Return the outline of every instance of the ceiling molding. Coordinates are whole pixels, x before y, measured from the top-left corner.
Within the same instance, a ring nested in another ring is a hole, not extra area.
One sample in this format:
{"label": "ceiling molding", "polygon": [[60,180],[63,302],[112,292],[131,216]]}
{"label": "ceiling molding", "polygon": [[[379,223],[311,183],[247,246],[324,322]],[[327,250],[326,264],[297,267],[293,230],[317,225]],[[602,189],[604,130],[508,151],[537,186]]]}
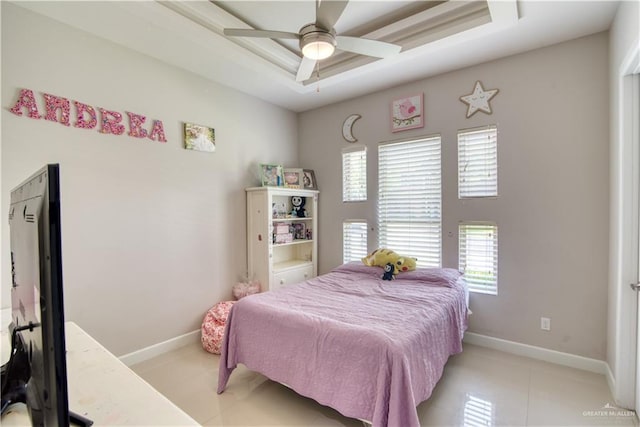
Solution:
{"label": "ceiling molding", "polygon": [[491,14],[492,22],[501,25],[515,25],[519,18],[517,0],[488,0],[488,6]]}
{"label": "ceiling molding", "polygon": [[[403,49],[400,55],[413,49],[491,22],[491,16],[486,1],[456,2],[449,1],[441,3],[410,17],[391,23],[368,33],[362,35],[363,37],[401,45]],[[344,52],[340,52],[321,62],[320,67],[320,79],[324,79],[376,61],[381,59]],[[319,79],[315,78],[304,82],[305,86],[314,83]]]}
{"label": "ceiling molding", "polygon": [[[197,0],[164,2],[152,1],[18,1],[0,0],[45,16],[85,32],[87,37],[98,37],[134,52],[189,72],[193,75],[237,90],[290,110],[300,112],[328,105],[455,70],[604,31],[610,28],[620,2],[586,0],[553,2],[516,0],[439,1],[377,0],[352,0],[335,27],[340,35],[365,34],[369,37],[393,37],[396,32],[404,44],[402,53],[380,60],[363,56],[335,56],[335,74],[331,74],[320,64],[322,80],[315,85],[297,83],[294,76],[301,58],[296,40],[233,40],[223,35],[222,30],[229,27],[247,27],[241,21],[252,22],[257,29],[261,26],[289,32],[299,31],[292,26],[313,21],[313,0],[277,0],[219,1]],[[394,30],[393,24],[411,26],[426,19],[424,14],[441,23],[425,31],[417,24],[418,33],[416,40],[422,39],[422,45],[412,39],[413,35]],[[449,21],[445,16],[455,8],[469,5],[480,9],[478,16],[467,10],[464,19]],[[228,10],[242,11],[243,19],[235,17]],[[487,18],[484,9],[489,11],[490,23]]]}
{"label": "ceiling molding", "polygon": [[183,2],[171,1],[161,1],[159,3],[177,13],[222,37],[226,38],[230,41],[280,67],[289,73],[294,77],[301,60],[300,56],[270,39],[261,38],[227,37],[223,35],[224,28],[252,28],[247,23],[211,2],[187,1]]}
{"label": "ceiling molding", "polygon": [[[339,34],[383,41],[401,45],[403,52],[491,22],[492,17],[488,3],[484,0],[452,1],[416,2],[391,13]],[[161,1],[164,6],[219,35],[223,35],[224,28],[264,29],[249,24],[249,19],[238,16],[212,2],[183,2]],[[233,43],[285,70],[294,80],[303,55],[299,50],[294,51],[275,40],[264,38],[240,37],[226,37]],[[319,62],[318,73],[300,84],[305,86],[371,63],[381,59],[338,50],[333,56]],[[507,15],[506,8],[495,6],[496,15]],[[505,3],[515,3],[515,0],[509,0]]]}

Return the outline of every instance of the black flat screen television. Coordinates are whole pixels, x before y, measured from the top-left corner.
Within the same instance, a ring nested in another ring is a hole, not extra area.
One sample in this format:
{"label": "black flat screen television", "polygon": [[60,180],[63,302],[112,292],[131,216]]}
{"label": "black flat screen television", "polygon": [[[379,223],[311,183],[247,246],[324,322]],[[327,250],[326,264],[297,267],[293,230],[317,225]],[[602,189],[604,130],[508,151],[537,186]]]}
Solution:
{"label": "black flat screen television", "polygon": [[9,215],[11,258],[11,300],[12,321],[10,327],[12,346],[10,359],[2,368],[2,416],[14,404],[25,403],[33,426],[68,426],[72,422],[90,426],[90,421],[69,412],[68,400],[63,297],[63,280],[62,267],[59,168],[58,164],[49,164],[38,171],[11,192]]}

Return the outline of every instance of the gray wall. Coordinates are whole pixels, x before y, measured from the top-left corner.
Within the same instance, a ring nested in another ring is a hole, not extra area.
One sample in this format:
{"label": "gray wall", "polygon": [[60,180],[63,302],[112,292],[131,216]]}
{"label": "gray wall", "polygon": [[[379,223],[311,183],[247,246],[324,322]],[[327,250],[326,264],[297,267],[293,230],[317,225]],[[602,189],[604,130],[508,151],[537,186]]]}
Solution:
{"label": "gray wall", "polygon": [[[323,273],[341,263],[341,236],[343,219],[367,218],[372,228],[368,249],[375,249],[375,221],[377,182],[377,146],[378,142],[435,134],[442,135],[443,161],[443,267],[457,267],[457,223],[466,220],[488,220],[497,222],[499,229],[499,294],[495,296],[476,294],[471,295],[470,331],[491,336],[598,359],[605,359],[607,306],[608,214],[608,34],[602,33],[426,79],[301,114],[299,118],[300,164],[315,170],[321,193],[319,270]],[[497,199],[461,201],[457,199],[457,173],[456,130],[487,125],[498,125],[499,195]],[[353,112],[362,115],[353,128],[359,142],[368,146],[368,202],[345,204],[341,203],[341,150],[349,145],[341,138],[342,121]],[[393,98],[424,91],[426,123],[424,128],[394,134],[390,132],[389,103]],[[499,88],[500,92],[491,102],[494,114],[477,113],[469,119],[465,119],[466,107],[458,98],[471,92],[476,79],[487,89]],[[552,331],[540,331],[540,316],[551,317]]]}
{"label": "gray wall", "polygon": [[[61,24],[2,1],[2,155],[1,164],[2,270],[0,275],[3,307],[10,306],[9,232],[6,217],[11,189],[48,161],[61,164],[63,253],[66,315],[118,356],[199,329],[204,312],[216,302],[231,297],[231,286],[246,272],[245,187],[256,185],[258,162],[297,163],[296,114]],[[164,144],[69,127],[48,121],[16,116],[7,110],[14,105],[20,88],[33,89],[43,113],[42,91],[122,113],[130,111],[163,121],[168,142]],[[183,150],[182,125],[185,121],[215,127],[217,147],[215,154]]]}

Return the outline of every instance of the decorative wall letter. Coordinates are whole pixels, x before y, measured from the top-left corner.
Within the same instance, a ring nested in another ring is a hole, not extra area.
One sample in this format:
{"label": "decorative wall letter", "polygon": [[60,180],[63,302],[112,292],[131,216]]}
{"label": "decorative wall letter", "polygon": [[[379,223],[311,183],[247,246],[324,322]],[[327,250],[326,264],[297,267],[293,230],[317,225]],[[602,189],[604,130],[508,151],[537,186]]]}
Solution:
{"label": "decorative wall letter", "polygon": [[22,89],[18,100],[14,106],[9,111],[19,116],[22,116],[21,108],[25,107],[27,108],[29,117],[35,119],[39,119],[42,117],[38,111],[33,92],[28,89]]}
{"label": "decorative wall letter", "polygon": [[57,111],[59,108],[61,111],[61,118],[59,122],[60,123],[66,126],[70,126],[69,119],[70,103],[68,99],[48,94],[43,94],[45,98],[46,110],[46,114],[45,119],[51,121],[58,122],[58,118]]}
{"label": "decorative wall letter", "polygon": [[153,127],[150,135],[148,136],[152,140],[156,140],[156,134],[158,137],[157,141],[162,142],[166,142],[163,126],[162,122],[159,120],[154,120]]}
{"label": "decorative wall letter", "polygon": [[124,125],[120,124],[122,120],[122,115],[118,112],[106,110],[102,108],[99,108],[101,115],[101,124],[102,126],[99,132],[107,134],[110,133],[116,135],[121,135],[125,129]]}
{"label": "decorative wall letter", "polygon": [[142,126],[146,120],[146,117],[144,116],[129,112],[126,112],[129,117],[129,129],[128,135],[133,137],[142,138],[147,137],[148,133]]}
{"label": "decorative wall letter", "polygon": [[[74,127],[88,129],[92,129],[96,127],[97,123],[97,119],[95,111],[93,107],[77,101],[73,101],[76,107],[76,122],[74,123]],[[84,117],[85,112],[89,113],[90,120],[86,121]]]}
{"label": "decorative wall letter", "polygon": [[[155,119],[150,132],[143,128],[147,118],[143,115],[130,112],[126,112],[129,119],[129,131],[127,135],[138,138],[146,138],[163,143],[167,143],[162,121]],[[45,120],[56,122],[70,127],[70,100],[66,98],[43,93],[46,111]],[[101,115],[100,120],[101,126],[97,131],[104,134],[122,135],[126,130],[126,126],[122,122],[124,117],[120,112],[97,108]],[[39,112],[33,91],[28,89],[21,89],[18,99],[13,107],[8,110],[15,114],[22,117],[24,107],[29,118],[38,119],[43,117]],[[96,110],[91,106],[78,101],[72,100],[76,109],[76,118],[73,126],[77,128],[92,129],[97,127],[98,120]]]}

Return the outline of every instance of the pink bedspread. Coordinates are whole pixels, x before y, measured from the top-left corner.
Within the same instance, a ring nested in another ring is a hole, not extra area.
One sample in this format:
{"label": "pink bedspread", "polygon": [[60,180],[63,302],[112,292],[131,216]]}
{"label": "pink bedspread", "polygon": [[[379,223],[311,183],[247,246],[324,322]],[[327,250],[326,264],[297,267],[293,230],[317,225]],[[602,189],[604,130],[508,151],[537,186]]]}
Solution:
{"label": "pink bedspread", "polygon": [[223,393],[234,367],[241,363],[275,381],[286,384],[300,394],[335,409],[346,416],[371,421],[374,427],[419,427],[416,405],[428,398],[440,377],[448,357],[462,351],[462,338],[467,325],[467,312],[464,283],[458,271],[451,269],[419,269],[413,272],[399,274],[395,281],[382,281],[383,270],[378,267],[368,267],[358,263],[348,263],[329,273],[299,284],[243,298],[235,304],[228,319],[219,370],[218,393]]}

